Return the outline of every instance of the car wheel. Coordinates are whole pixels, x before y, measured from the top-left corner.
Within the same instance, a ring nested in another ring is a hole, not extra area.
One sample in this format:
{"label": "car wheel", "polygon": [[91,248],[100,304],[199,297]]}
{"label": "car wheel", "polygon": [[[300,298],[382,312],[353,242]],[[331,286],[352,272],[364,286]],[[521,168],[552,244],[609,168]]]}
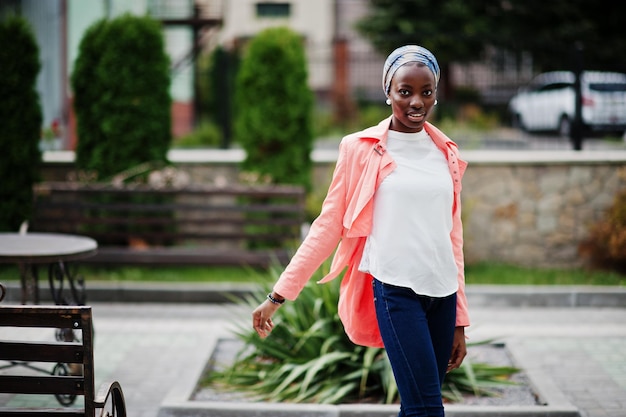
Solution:
{"label": "car wheel", "polygon": [[559,123],[558,128],[558,132],[561,137],[570,137],[572,126],[572,124],[568,116],[563,115],[560,120]]}
{"label": "car wheel", "polygon": [[523,120],[520,114],[513,114],[511,119],[512,127],[516,129],[519,129],[523,131],[527,131],[524,125]]}

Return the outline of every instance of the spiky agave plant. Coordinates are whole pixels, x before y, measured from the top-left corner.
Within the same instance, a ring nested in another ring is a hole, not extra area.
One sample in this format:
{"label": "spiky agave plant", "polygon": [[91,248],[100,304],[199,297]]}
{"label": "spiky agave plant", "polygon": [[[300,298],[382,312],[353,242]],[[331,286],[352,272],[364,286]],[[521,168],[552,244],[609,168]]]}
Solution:
{"label": "spiky agave plant", "polygon": [[[232,390],[246,394],[253,400],[279,402],[310,402],[331,404],[357,402],[393,403],[398,401],[398,393],[389,362],[383,349],[355,345],[346,336],[338,314],[339,279],[321,286],[309,282],[295,303],[286,303],[275,315],[276,326],[269,337],[262,339],[246,324],[238,328],[235,335],[243,345],[233,363],[220,370],[210,372],[203,383],[219,389]],[[444,397],[453,400],[459,400],[463,394],[488,395],[493,392],[488,388],[508,382],[505,378],[518,370],[511,367],[496,367],[485,364],[471,364],[468,359],[462,368],[449,373],[444,389]],[[264,300],[261,296],[251,296],[239,302],[251,310]],[[325,265],[311,281],[321,278]],[[261,284],[265,291],[269,291],[270,284]],[[273,270],[276,277],[279,269]]]}

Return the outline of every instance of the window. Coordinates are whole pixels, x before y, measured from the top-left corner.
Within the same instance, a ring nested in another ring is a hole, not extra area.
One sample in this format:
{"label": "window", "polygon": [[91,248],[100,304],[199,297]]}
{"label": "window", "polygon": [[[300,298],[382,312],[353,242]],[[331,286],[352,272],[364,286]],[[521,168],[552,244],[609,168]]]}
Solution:
{"label": "window", "polygon": [[256,4],[256,13],[257,17],[268,17],[272,18],[277,17],[289,17],[291,12],[291,4],[289,3],[260,2]]}
{"label": "window", "polygon": [[560,89],[570,88],[574,86],[570,83],[564,82],[553,82],[555,83],[550,83],[542,86],[538,91],[544,92],[547,91],[562,90]]}
{"label": "window", "polygon": [[589,89],[593,91],[606,92],[626,92],[626,83],[612,82],[605,83],[590,83]]}

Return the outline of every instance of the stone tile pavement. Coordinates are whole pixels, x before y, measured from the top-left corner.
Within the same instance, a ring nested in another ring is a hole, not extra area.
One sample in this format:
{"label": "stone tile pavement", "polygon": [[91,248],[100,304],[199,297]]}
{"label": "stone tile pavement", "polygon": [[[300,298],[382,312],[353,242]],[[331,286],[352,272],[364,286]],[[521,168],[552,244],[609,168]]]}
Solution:
{"label": "stone tile pavement", "polygon": [[626,417],[626,308],[537,308],[519,307],[515,308],[475,308],[473,314],[474,327],[467,333],[473,338],[497,337],[505,342],[515,360],[539,383],[550,381],[550,385],[544,389],[560,391],[565,400],[575,406],[583,417]]}
{"label": "stone tile pavement", "polygon": [[[563,412],[537,414],[536,410],[512,407],[495,410],[486,410],[476,407],[449,406],[448,416],[539,416],[626,417],[626,307],[575,307],[479,306],[471,308],[473,325],[467,332],[471,342],[493,338],[505,343],[517,365],[523,367],[542,396]],[[118,380],[123,388],[130,417],[150,417],[174,415],[215,416],[253,416],[262,414],[262,406],[233,404],[220,407],[188,401],[198,379],[219,338],[229,337],[238,323],[247,323],[249,313],[231,305],[188,303],[120,303],[94,302],[96,386],[106,379]],[[348,415],[394,416],[395,408],[372,406],[366,409],[339,412]],[[303,415],[337,415],[337,410],[315,405],[296,413]],[[0,396],[0,404],[17,405],[24,401],[24,396]],[[44,397],[36,400],[54,407],[56,400]],[[289,415],[290,407],[281,405],[281,414]],[[11,334],[1,334],[0,338],[10,338]],[[573,415],[572,408],[579,410]]]}

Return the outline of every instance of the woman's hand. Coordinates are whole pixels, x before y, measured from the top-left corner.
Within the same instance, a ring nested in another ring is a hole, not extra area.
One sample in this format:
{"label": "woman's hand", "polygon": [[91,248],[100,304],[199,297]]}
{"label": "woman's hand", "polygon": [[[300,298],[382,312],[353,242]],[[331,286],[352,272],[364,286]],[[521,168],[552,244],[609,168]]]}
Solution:
{"label": "woman's hand", "polygon": [[447,372],[449,372],[460,367],[464,358],[467,354],[466,344],[465,340],[464,327],[456,327],[455,330],[453,343],[451,355],[448,365]]}
{"label": "woman's hand", "polygon": [[272,330],[274,326],[272,319],[273,314],[277,311],[281,304],[276,304],[272,302],[267,298],[263,303],[256,308],[252,313],[252,321],[253,327],[260,337],[263,338],[267,337]]}

